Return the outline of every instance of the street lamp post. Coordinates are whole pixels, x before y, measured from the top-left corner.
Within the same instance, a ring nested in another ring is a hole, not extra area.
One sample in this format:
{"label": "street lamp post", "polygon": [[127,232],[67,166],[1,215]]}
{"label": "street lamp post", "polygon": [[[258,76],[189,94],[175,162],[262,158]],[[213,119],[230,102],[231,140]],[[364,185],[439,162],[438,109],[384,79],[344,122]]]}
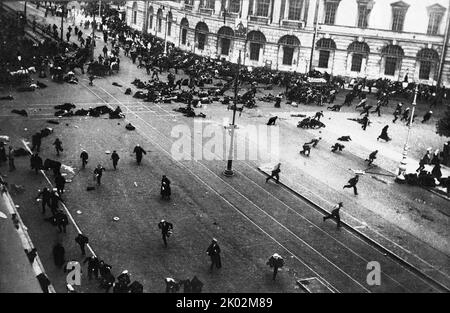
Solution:
{"label": "street lamp post", "polygon": [[64,14],[64,8],[65,6],[63,2],[61,5],[61,27],[60,25],[61,31],[61,41],[64,41],[63,34],[63,30]]}
{"label": "street lamp post", "polygon": [[416,105],[416,101],[418,92],[418,86],[416,86],[413,100],[412,105],[412,110],[408,127],[408,131],[406,141],[403,150],[403,156],[398,168],[399,172],[399,173],[396,178],[396,182],[402,183],[406,180],[404,176],[407,168],[407,162],[408,146],[411,128],[412,126],[414,115]]}
{"label": "street lamp post", "polygon": [[240,73],[241,55],[241,51],[239,51],[238,66],[235,82],[234,95],[234,99],[233,114],[232,123],[227,127],[225,128],[230,129],[230,137],[231,135],[229,153],[228,157],[227,166],[226,170],[222,173],[226,176],[229,177],[234,175],[234,173],[232,169],[233,151],[234,143],[234,132],[236,127],[235,123],[236,111],[237,109],[238,95],[239,77]]}
{"label": "street lamp post", "polygon": [[165,28],[164,45],[164,56],[168,55],[167,54],[167,40],[168,24],[168,14],[166,14]]}

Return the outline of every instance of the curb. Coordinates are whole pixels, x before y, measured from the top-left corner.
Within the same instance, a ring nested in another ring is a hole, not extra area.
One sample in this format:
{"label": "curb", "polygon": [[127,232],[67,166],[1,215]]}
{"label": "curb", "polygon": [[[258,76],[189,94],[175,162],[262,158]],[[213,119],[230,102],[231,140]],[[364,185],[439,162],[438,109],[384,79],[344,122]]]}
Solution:
{"label": "curb", "polygon": [[[341,225],[349,231],[357,235],[365,241],[375,247],[383,253],[407,268],[416,274],[420,277],[436,287],[438,289],[443,292],[450,292],[450,288],[439,282],[434,279],[425,273],[421,271],[416,267],[381,244],[366,235],[350,225],[344,221],[341,220]],[[307,197],[302,195],[298,192],[280,181],[279,184],[280,185],[288,190],[295,195],[311,205],[311,206],[321,212],[327,214],[331,213],[323,208]],[[269,177],[269,174],[265,170],[261,169],[261,167],[256,167],[260,172]]]}
{"label": "curb", "polygon": [[[7,209],[11,216],[11,219],[16,229],[23,246],[24,251],[28,258],[38,281],[44,293],[56,293],[56,292],[53,286],[45,273],[44,267],[28,233],[27,228],[23,222],[17,209],[6,187],[1,186],[1,197],[5,204]],[[3,185],[5,184],[2,178],[0,176],[0,184]]]}

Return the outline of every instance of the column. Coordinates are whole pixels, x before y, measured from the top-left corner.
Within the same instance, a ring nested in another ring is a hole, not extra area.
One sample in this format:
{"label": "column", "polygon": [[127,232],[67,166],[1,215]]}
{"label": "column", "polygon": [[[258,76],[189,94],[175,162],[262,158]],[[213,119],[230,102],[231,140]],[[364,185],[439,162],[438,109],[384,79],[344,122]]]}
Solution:
{"label": "column", "polygon": [[273,5],[272,20],[272,24],[279,24],[280,20],[281,12],[281,1],[277,1],[271,0],[274,1]]}
{"label": "column", "polygon": [[220,15],[220,14],[222,10],[222,1],[220,0],[215,0],[215,4],[214,13],[216,15]]}
{"label": "column", "polygon": [[248,18],[249,8],[249,0],[242,0],[241,15],[241,19],[247,20],[246,19]]}
{"label": "column", "polygon": [[194,12],[198,12],[199,10],[200,4],[200,0],[194,0],[193,10]]}
{"label": "column", "polygon": [[[313,28],[316,14],[316,10],[317,2],[321,0],[311,0],[309,4],[308,12],[307,15],[308,17],[306,22],[306,26],[309,27]],[[319,11],[321,6],[319,4]],[[319,12],[317,13],[319,16]]]}

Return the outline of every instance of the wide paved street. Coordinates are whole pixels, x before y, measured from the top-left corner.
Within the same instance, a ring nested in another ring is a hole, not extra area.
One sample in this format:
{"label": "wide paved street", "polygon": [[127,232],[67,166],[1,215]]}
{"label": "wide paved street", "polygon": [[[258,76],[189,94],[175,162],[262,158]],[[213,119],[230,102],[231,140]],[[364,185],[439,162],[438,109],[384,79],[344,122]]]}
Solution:
{"label": "wide paved street", "polygon": [[[237,160],[233,162],[234,177],[222,176],[227,162],[213,152],[219,160],[180,160],[174,156],[173,149],[177,139],[174,130],[188,126],[192,140],[192,155],[208,140],[198,141],[199,131],[207,127],[228,138],[223,126],[223,118],[231,118],[231,112],[218,102],[195,110],[206,114],[206,118],[188,118],[172,110],[184,103],[148,103],[124,94],[127,88],[138,91],[131,83],[136,78],[149,80],[144,69],[139,69],[121,53],[120,73],[94,80],[94,86],[89,86],[87,76],[76,72],[80,84],[55,83],[48,79],[38,79],[49,87],[21,93],[11,90],[14,100],[0,102],[0,135],[10,135],[12,146],[24,148],[35,132],[47,127],[53,128],[53,133],[42,141],[41,156],[59,161],[75,169],[75,175],[67,174],[71,179],[63,196],[67,208],[77,225],[89,238],[90,245],[98,256],[110,264],[115,275],[126,269],[134,280],[142,282],[145,292],[163,292],[165,288],[164,278],[187,279],[195,275],[204,283],[203,292],[302,292],[295,280],[315,277],[323,283],[323,291],[342,292],[439,292],[443,289],[400,263],[346,227],[337,230],[335,222],[322,220],[324,213],[287,188],[265,181],[266,175],[257,168],[270,162],[270,155],[259,154],[257,160]],[[403,131],[374,172],[361,177],[360,195],[356,198],[350,190],[341,190],[353,173],[350,169],[365,169],[364,160],[370,147],[356,134],[344,157],[330,154],[329,149],[336,137],[336,123],[341,125],[342,136],[353,130],[351,124],[342,124],[352,113],[344,111],[340,115],[325,112],[325,121],[331,125],[321,132],[324,139],[308,159],[297,154],[302,144],[319,132],[296,128],[297,119],[290,117],[291,112],[312,114],[320,108],[303,106],[293,108],[283,103],[278,112],[271,103],[258,102],[258,108],[245,110],[236,120],[242,130],[251,125],[265,125],[269,116],[277,114],[281,117],[278,123],[282,167],[281,182],[330,211],[332,206],[341,200],[345,203],[343,220],[396,253],[444,286],[450,289],[449,209],[448,200],[421,188],[395,184],[389,176],[395,168],[394,160],[402,150]],[[74,240],[78,231],[71,222],[66,234],[59,234],[56,228],[45,222],[40,210],[40,202],[34,201],[39,189],[49,184],[45,177],[30,170],[28,157],[16,157],[17,171],[8,172],[6,163],[0,170],[10,184],[24,185],[25,192],[12,194],[56,291],[65,292],[65,273],[53,264],[52,247],[57,240],[61,241],[66,249],[66,259],[83,261],[80,251]],[[103,117],[54,117],[54,106],[67,102],[74,103],[77,109],[106,105],[114,109],[119,105],[127,118],[119,120]],[[222,269],[209,272],[210,261],[205,250],[214,236],[222,249]],[[382,274],[380,286],[368,286],[366,265],[372,261],[380,262]],[[267,260],[275,251],[283,256],[287,262],[274,282]],[[174,232],[165,249],[157,224],[162,218],[174,224]],[[163,174],[172,181],[172,196],[170,201],[160,200],[160,181]],[[94,185],[93,170],[98,163],[106,167],[101,186],[90,192],[86,188]],[[97,282],[87,280],[87,269],[84,265],[82,286],[76,288],[83,292],[100,292]],[[139,143],[147,152],[141,165],[137,165],[132,150]],[[58,158],[52,144],[56,138],[62,139],[64,150]],[[90,154],[86,169],[81,169],[80,154],[83,148]],[[120,156],[118,169],[114,171],[110,157],[114,149]],[[11,113],[12,109],[26,109],[28,118]],[[133,132],[124,128],[129,121],[137,128]],[[103,42],[98,42],[96,55],[103,47]],[[49,171],[45,173],[53,184],[53,174]],[[0,96],[8,95],[9,90],[0,90]],[[51,124],[47,120],[57,120],[59,125]],[[373,176],[389,181],[380,183]]]}

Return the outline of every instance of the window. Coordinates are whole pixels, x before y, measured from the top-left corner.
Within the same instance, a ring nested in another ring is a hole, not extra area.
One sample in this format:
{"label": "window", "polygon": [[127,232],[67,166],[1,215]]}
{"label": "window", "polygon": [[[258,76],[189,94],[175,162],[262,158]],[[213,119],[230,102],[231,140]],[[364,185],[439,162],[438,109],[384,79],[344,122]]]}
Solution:
{"label": "window", "polygon": [[162,19],[160,16],[158,19],[158,32],[161,32],[162,30]]}
{"label": "window", "polygon": [[361,28],[367,28],[368,24],[368,16],[370,11],[368,9],[366,5],[359,5],[358,8],[358,22],[357,26]]}
{"label": "window", "polygon": [[193,5],[194,1],[195,0],[184,0],[184,3],[189,5]]}
{"label": "window", "polygon": [[420,64],[419,75],[419,79],[423,79],[428,80],[430,77],[431,68],[432,66],[432,62],[430,61],[421,61]]}
{"label": "window", "polygon": [[228,11],[232,13],[239,13],[240,11],[240,0],[229,0],[229,6]]}
{"label": "window", "polygon": [[283,48],[283,65],[292,65],[293,57],[294,53],[294,49],[293,47],[285,46]]}
{"label": "window", "polygon": [[132,22],[133,24],[137,24],[137,13],[138,7],[137,2],[133,2],[132,9]]}
{"label": "window", "polygon": [[181,37],[181,43],[184,45],[186,45],[187,33],[187,29],[183,28],[182,30]]}
{"label": "window", "polygon": [[321,68],[328,68],[328,63],[330,55],[330,51],[326,50],[320,50],[319,53],[319,62],[318,67]]}
{"label": "window", "polygon": [[200,33],[197,34],[198,42],[198,49],[200,50],[204,50],[206,41],[206,34]]}
{"label": "window", "polygon": [[257,61],[259,61],[259,57],[260,51],[262,45],[260,43],[252,42],[250,44],[250,60]]}
{"label": "window", "polygon": [[172,21],[170,20],[168,20],[167,29],[167,35],[170,36],[171,36],[171,31]]}
{"label": "window", "polygon": [[391,4],[392,10],[392,25],[391,30],[400,32],[403,31],[404,22],[407,10],[408,10],[409,6],[409,5],[402,1],[399,1]]}
{"label": "window", "polygon": [[215,0],[200,0],[200,7],[203,8],[214,9],[215,4]]}
{"label": "window", "polygon": [[234,31],[230,27],[224,26],[219,29],[219,30],[217,34],[218,36],[222,55],[229,55],[229,52],[231,44],[231,39],[234,38]]}
{"label": "window", "polygon": [[271,0],[256,0],[256,10],[255,15],[257,16],[266,17],[269,15],[269,11],[270,5]]}
{"label": "window", "polygon": [[439,62],[439,56],[436,50],[431,49],[427,48],[424,48],[419,51],[417,55],[417,59],[420,63],[419,74],[419,79],[424,79],[428,80],[430,78],[430,74],[433,67],[435,67]]}
{"label": "window", "polygon": [[221,38],[221,54],[224,55],[229,55],[230,46],[231,44],[231,40],[228,38]]}
{"label": "window", "polygon": [[387,75],[394,76],[397,64],[397,58],[393,57],[386,57],[385,65],[385,69],[384,74]]}
{"label": "window", "polygon": [[249,0],[249,10],[248,14],[251,15],[253,15],[253,12],[254,0]]}
{"label": "window", "polygon": [[352,57],[352,60],[351,71],[356,72],[360,72],[361,70],[362,63],[363,57],[363,55],[358,53],[354,53]]}
{"label": "window", "polygon": [[429,15],[429,23],[427,29],[427,34],[430,35],[438,35],[439,31],[439,29],[443,16],[444,13],[442,12],[431,12]]}
{"label": "window", "polygon": [[303,0],[290,0],[289,3],[288,19],[291,20],[301,20],[301,15],[303,4]]}
{"label": "window", "polygon": [[207,35],[209,31],[209,29],[207,25],[203,22],[199,22],[196,27],[195,31],[198,49],[200,50],[204,50],[207,40]]}
{"label": "window", "polygon": [[181,33],[181,43],[182,45],[186,45],[187,41],[187,36],[189,25],[188,20],[185,18],[183,18],[180,23]]}
{"label": "window", "polygon": [[153,15],[149,15],[149,28],[152,29],[153,27]]}
{"label": "window", "polygon": [[325,4],[325,13],[324,24],[333,25],[335,24],[335,19],[336,13],[339,3],[338,1],[326,1]]}

